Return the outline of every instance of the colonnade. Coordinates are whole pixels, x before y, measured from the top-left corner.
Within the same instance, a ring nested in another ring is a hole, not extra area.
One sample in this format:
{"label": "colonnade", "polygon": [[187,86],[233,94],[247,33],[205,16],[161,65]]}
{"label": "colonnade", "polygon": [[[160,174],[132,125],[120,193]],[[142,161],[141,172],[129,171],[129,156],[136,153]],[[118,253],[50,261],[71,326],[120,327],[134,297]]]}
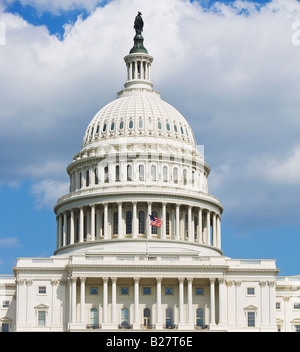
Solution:
{"label": "colonnade", "polygon": [[[57,248],[87,241],[133,238],[132,239],[144,238],[151,239],[166,239],[179,240],[209,245],[219,248],[221,248],[221,219],[220,214],[205,208],[197,206],[162,202],[107,202],[99,204],[93,204],[67,210],[57,215]],[[161,228],[157,228],[150,225],[149,213],[150,214],[163,220]]]}
{"label": "colonnade", "polygon": [[141,60],[138,60],[127,62],[127,77],[128,81],[139,79],[144,80],[150,81],[151,79],[150,73],[151,63],[148,61],[140,59]]}
{"label": "colonnade", "polygon": [[[172,314],[172,328],[194,328],[197,324],[195,320],[195,306],[198,307],[193,291],[194,287],[192,277],[186,279],[179,276],[177,289],[178,293],[176,297],[177,301],[174,305],[178,307],[178,313],[176,317]],[[102,306],[102,314],[98,316],[97,326],[101,324],[102,328],[109,328],[116,327],[122,323],[122,317],[118,310],[117,297],[117,290],[121,287],[117,285],[118,277],[102,277],[102,289],[100,295],[102,295],[102,299],[98,306]],[[221,327],[225,326],[226,312],[226,295],[225,280],[222,278],[209,278],[209,304],[206,311],[208,316],[203,316],[203,327],[207,324],[212,328],[218,324]],[[70,306],[69,315],[69,323],[74,324],[79,323],[89,325],[89,319],[85,308],[86,304],[86,283],[87,277],[71,277],[69,281]],[[162,299],[163,295],[162,285],[164,278],[156,277],[156,286],[152,287],[156,292],[154,301],[147,305],[154,308],[150,310],[151,323],[149,326],[158,329],[165,328],[167,324],[166,319],[170,317],[163,313],[163,307],[172,306],[171,304],[165,304]],[[140,277],[132,277],[133,294],[133,302],[126,307],[133,305],[133,312],[132,316],[127,317],[131,328],[139,329],[143,326],[142,315],[142,311],[145,305],[140,303],[141,293]],[[77,282],[80,286],[80,298],[77,300]],[[218,284],[218,302],[216,302],[216,284]],[[216,304],[218,304],[218,316],[216,316]],[[80,307],[77,311],[77,303],[79,303]],[[207,304],[202,305],[204,311]],[[187,283],[187,291],[185,288],[185,283]]]}

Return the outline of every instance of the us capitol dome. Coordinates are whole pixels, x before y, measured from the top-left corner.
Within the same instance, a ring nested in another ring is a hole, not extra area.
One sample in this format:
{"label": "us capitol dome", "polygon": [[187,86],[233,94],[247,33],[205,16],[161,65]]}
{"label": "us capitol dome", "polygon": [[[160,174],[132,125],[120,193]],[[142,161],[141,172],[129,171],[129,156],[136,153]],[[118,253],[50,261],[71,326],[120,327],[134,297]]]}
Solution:
{"label": "us capitol dome", "polygon": [[208,178],[210,169],[197,145],[191,126],[181,113],[162,99],[151,83],[151,65],[153,60],[144,45],[142,16],[138,14],[135,21],[134,45],[125,59],[127,78],[124,87],[117,95],[116,99],[106,105],[93,117],[84,134],[81,148],[67,167],[70,182],[69,193],[59,198],[54,208],[57,222],[57,241],[54,255],[49,258],[18,258],[14,273],[16,280],[7,281],[8,287],[15,287],[16,297],[15,309],[16,315],[9,322],[11,329],[17,331],[73,331],[130,329],[134,330],[153,329],[244,331],[251,329],[257,331],[275,331],[275,277],[278,272],[274,260],[241,260],[224,257],[221,247],[221,217],[223,209],[219,200],[208,192]]}

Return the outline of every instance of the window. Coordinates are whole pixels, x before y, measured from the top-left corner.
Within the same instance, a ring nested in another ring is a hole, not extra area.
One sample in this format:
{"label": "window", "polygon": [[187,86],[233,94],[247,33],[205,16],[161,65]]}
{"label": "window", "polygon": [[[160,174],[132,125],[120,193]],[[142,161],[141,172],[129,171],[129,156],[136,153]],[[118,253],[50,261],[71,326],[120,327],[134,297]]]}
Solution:
{"label": "window", "polygon": [[156,167],[157,166],[153,165],[151,167],[151,181],[156,181]]}
{"label": "window", "polygon": [[38,326],[46,326],[46,312],[44,311],[38,311]]}
{"label": "window", "polygon": [[139,223],[139,234],[145,234],[145,212],[143,211],[139,211],[138,215]]}
{"label": "window", "polygon": [[198,228],[198,217],[196,216],[194,216],[194,239],[196,240],[198,236],[198,230],[197,232]]}
{"label": "window", "polygon": [[107,125],[108,124],[104,123],[103,128],[102,132],[103,130],[103,133],[106,131]]}
{"label": "window", "polygon": [[177,131],[177,125],[175,123],[174,128],[174,129],[177,134],[178,129]]}
{"label": "window", "polygon": [[132,213],[131,211],[127,211],[126,214],[126,234],[132,234]]}
{"label": "window", "polygon": [[38,290],[38,293],[41,294],[46,294],[46,287],[44,286],[40,286]]}
{"label": "window", "polygon": [[83,188],[82,187],[82,174],[80,171],[79,178],[79,189]]}
{"label": "window", "polygon": [[86,173],[86,187],[90,186],[89,185],[89,170],[87,170]]}
{"label": "window", "polygon": [[129,324],[129,313],[127,308],[122,308],[121,313],[121,325],[126,326]]}
{"label": "window", "polygon": [[116,165],[115,170],[115,181],[118,181],[116,182],[120,181],[120,169],[119,165]]}
{"label": "window", "polygon": [[94,170],[95,178],[95,184],[98,184],[99,183],[98,174],[98,173],[97,169]]}
{"label": "window", "polygon": [[247,295],[255,295],[255,289],[253,287],[249,288],[248,286],[247,291]]}
{"label": "window", "polygon": [[90,295],[98,295],[98,287],[90,287]]}
{"label": "window", "polygon": [[146,295],[150,295],[151,293],[151,287],[144,287],[143,290],[143,294]]}
{"label": "window", "polygon": [[169,236],[170,234],[170,217],[169,212],[166,212],[166,235]]}
{"label": "window", "polygon": [[123,130],[124,126],[124,122],[122,121],[120,121],[119,129],[122,130]]}
{"label": "window", "polygon": [[196,287],[196,295],[203,295],[203,288],[201,287]]}
{"label": "window", "polygon": [[300,309],[300,303],[299,302],[295,302],[297,303],[294,303],[294,309]]}
{"label": "window", "polygon": [[129,123],[129,129],[132,129],[133,127],[133,120],[130,120]]}
{"label": "window", "polygon": [[169,132],[170,130],[170,126],[168,122],[167,121],[166,127]]}
{"label": "window", "polygon": [[139,127],[140,129],[143,128],[143,121],[141,120],[139,120]]}
{"label": "window", "polygon": [[167,182],[168,180],[168,171],[167,166],[164,166],[163,169],[163,182]]}
{"label": "window", "polygon": [[121,287],[121,294],[124,295],[128,295],[129,293],[129,288],[127,287]]}
{"label": "window", "polygon": [[173,327],[173,310],[171,308],[167,308],[166,311],[166,325],[167,329],[169,327]]}
{"label": "window", "polygon": [[91,308],[90,313],[90,325],[94,326],[98,325],[98,312],[96,308]]}
{"label": "window", "polygon": [[165,295],[173,295],[173,288],[171,287],[166,287],[165,290]]}
{"label": "window", "polygon": [[[157,234],[157,227],[155,226],[150,226],[152,227],[151,232],[153,234]],[[156,211],[152,211],[152,215],[153,217],[157,217],[157,212]]]}
{"label": "window", "polygon": [[281,308],[280,302],[276,302],[276,310],[280,310]]}
{"label": "window", "polygon": [[99,130],[100,126],[98,125],[96,130],[96,134],[100,133],[99,132]]}
{"label": "window", "polygon": [[9,324],[6,323],[2,323],[2,326],[1,331],[4,332],[9,332]]}
{"label": "window", "polygon": [[114,235],[118,234],[118,213],[116,210],[113,214],[113,233]]}
{"label": "window", "polygon": [[248,323],[248,327],[255,327],[255,312],[249,312],[247,313]]}
{"label": "window", "polygon": [[161,122],[159,120],[158,122],[158,129],[161,130],[162,128]]}
{"label": "window", "polygon": [[183,171],[183,184],[186,185],[187,185],[187,171],[185,168]]}
{"label": "window", "polygon": [[109,183],[109,169],[107,165],[104,169],[104,181],[105,183]]}
{"label": "window", "polygon": [[111,125],[111,130],[112,132],[115,128],[115,122],[112,122]]}
{"label": "window", "polygon": [[196,312],[196,326],[202,327],[204,324],[204,318],[203,309],[199,308],[198,308]]}
{"label": "window", "polygon": [[176,166],[173,170],[173,179],[174,183],[178,184],[178,169]]}
{"label": "window", "polygon": [[127,165],[127,181],[132,181],[132,165],[128,164],[130,165]]}
{"label": "window", "polygon": [[139,179],[140,181],[144,181],[145,180],[144,165],[139,165]]}
{"label": "window", "polygon": [[4,308],[8,308],[10,304],[10,302],[8,301],[3,301],[2,306]]}
{"label": "window", "polygon": [[295,332],[300,332],[300,325],[295,325]]}

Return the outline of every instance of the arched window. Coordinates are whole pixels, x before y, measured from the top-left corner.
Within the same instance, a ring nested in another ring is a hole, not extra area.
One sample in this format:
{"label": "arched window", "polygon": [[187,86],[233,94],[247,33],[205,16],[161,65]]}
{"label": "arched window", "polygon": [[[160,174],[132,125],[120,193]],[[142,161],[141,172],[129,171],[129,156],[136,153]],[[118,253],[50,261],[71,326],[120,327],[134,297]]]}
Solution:
{"label": "arched window", "polygon": [[143,127],[143,120],[139,120],[139,128],[142,129]]}
{"label": "arched window", "polygon": [[168,180],[168,171],[167,166],[164,166],[163,169],[163,182],[167,182]]}
{"label": "arched window", "polygon": [[83,188],[82,187],[82,174],[80,171],[79,178],[79,189]]}
{"label": "arched window", "polygon": [[171,308],[167,308],[166,311],[166,328],[173,328],[173,310]]}
{"label": "arched window", "polygon": [[130,165],[127,165],[127,181],[132,181],[132,165],[128,164]]}
{"label": "arched window", "polygon": [[121,325],[126,326],[130,325],[129,324],[129,313],[127,308],[122,308],[121,313]]}
{"label": "arched window", "polygon": [[161,122],[159,120],[158,122],[158,129],[161,130],[162,128]]}
{"label": "arched window", "polygon": [[166,127],[169,132],[170,130],[170,126],[168,122],[167,121]]}
{"label": "arched window", "polygon": [[151,181],[155,181],[157,180],[156,173],[156,167],[157,166],[153,165],[151,167]]}
{"label": "arched window", "polygon": [[183,171],[183,184],[186,185],[187,185],[187,171],[185,168]]}
{"label": "arched window", "polygon": [[196,312],[196,326],[198,326],[202,327],[204,324],[204,318],[203,309],[199,308],[198,308]]}
{"label": "arched window", "polygon": [[111,125],[111,130],[112,132],[115,128],[115,122],[112,122]]}
{"label": "arched window", "polygon": [[188,238],[188,214],[186,214],[185,217],[185,237]]}
{"label": "arched window", "polygon": [[120,169],[119,165],[116,165],[115,170],[115,181],[118,181],[116,182],[120,181]]}
{"label": "arched window", "polygon": [[116,210],[113,214],[113,233],[114,235],[118,234],[118,213]]}
{"label": "arched window", "polygon": [[139,179],[140,181],[144,181],[145,180],[144,165],[139,165]]}
{"label": "arched window", "polygon": [[195,183],[195,171],[192,171],[192,184],[194,187]]}
{"label": "arched window", "polygon": [[194,239],[196,240],[198,236],[198,230],[197,232],[198,226],[198,218],[196,215],[194,218]]}
{"label": "arched window", "polygon": [[107,165],[104,169],[104,181],[105,183],[109,183],[109,169]]}
{"label": "arched window", "polygon": [[103,128],[103,133],[106,132],[107,125],[108,124],[104,123]]}
{"label": "arched window", "polygon": [[143,211],[139,211],[138,215],[139,223],[139,234],[145,234],[145,212]]}
{"label": "arched window", "polygon": [[86,173],[86,187],[90,186],[89,185],[89,170],[87,170]]}
{"label": "arched window", "polygon": [[98,325],[98,312],[96,308],[91,308],[90,313],[90,325],[94,326],[97,325]]}
{"label": "arched window", "polygon": [[127,211],[126,214],[126,234],[132,234],[132,213],[131,211]]}
{"label": "arched window", "polygon": [[130,120],[129,123],[129,129],[133,129],[133,120]]}
{"label": "arched window", "polygon": [[[157,227],[153,226],[150,227],[152,227],[151,232],[153,234],[157,234]],[[157,217],[157,212],[156,211],[152,211],[152,216]]]}
{"label": "arched window", "polygon": [[178,184],[178,169],[176,166],[173,170],[173,179],[174,183]]}
{"label": "arched window", "polygon": [[124,123],[122,119],[120,122],[119,129],[122,130],[123,130],[124,126]]}

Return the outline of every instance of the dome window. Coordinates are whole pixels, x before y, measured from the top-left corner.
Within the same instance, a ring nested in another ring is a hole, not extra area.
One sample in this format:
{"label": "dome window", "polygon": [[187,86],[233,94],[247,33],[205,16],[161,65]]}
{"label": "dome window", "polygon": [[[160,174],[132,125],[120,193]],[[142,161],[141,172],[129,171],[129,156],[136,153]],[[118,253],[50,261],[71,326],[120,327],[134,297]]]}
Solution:
{"label": "dome window", "polygon": [[161,122],[159,120],[158,122],[158,129],[161,130],[162,128]]}
{"label": "dome window", "polygon": [[163,169],[163,182],[167,182],[168,180],[167,181],[168,177],[168,171],[167,166],[164,166]]}
{"label": "dome window", "polygon": [[151,181],[156,181],[156,167],[157,166],[153,165],[151,167]]}
{"label": "dome window", "polygon": [[184,134],[184,131],[182,126],[179,128],[181,129],[181,133]]}
{"label": "dome window", "polygon": [[96,130],[96,134],[100,133],[99,132],[99,130],[100,126],[98,125]]}
{"label": "dome window", "polygon": [[112,122],[111,125],[111,130],[112,132],[115,128],[115,122]]}
{"label": "dome window", "polygon": [[104,122],[103,129],[103,130],[101,131],[106,132],[107,124],[105,123]]}
{"label": "dome window", "polygon": [[142,129],[143,127],[143,121],[141,120],[139,120],[139,128]]}
{"label": "dome window", "polygon": [[174,129],[177,134],[178,130],[177,129],[177,125],[175,123],[174,128]]}
{"label": "dome window", "polygon": [[145,180],[144,165],[139,165],[139,180],[141,181],[145,181]]}
{"label": "dome window", "polygon": [[127,181],[132,181],[132,165],[128,164],[130,165],[127,165]]}
{"label": "dome window", "polygon": [[129,129],[132,129],[133,127],[133,120],[130,120],[129,123]]}
{"label": "dome window", "polygon": [[170,126],[168,122],[167,121],[166,127],[169,132],[170,130]]}
{"label": "dome window", "polygon": [[124,124],[123,120],[121,121],[120,122],[119,129],[122,130],[123,130],[124,126]]}

